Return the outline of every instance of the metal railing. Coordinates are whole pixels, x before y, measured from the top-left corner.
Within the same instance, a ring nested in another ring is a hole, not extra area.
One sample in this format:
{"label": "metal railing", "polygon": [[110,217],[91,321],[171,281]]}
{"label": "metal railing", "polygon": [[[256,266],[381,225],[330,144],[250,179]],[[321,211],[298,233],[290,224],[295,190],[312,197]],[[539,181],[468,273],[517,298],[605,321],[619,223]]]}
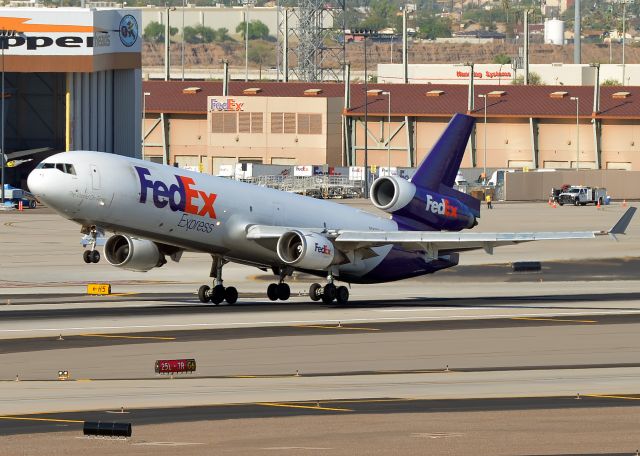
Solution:
{"label": "metal railing", "polygon": [[362,198],[364,195],[364,183],[361,181],[354,181],[345,176],[322,175],[306,177],[300,177],[275,175],[276,176],[259,176],[246,179],[242,179],[242,181],[256,185],[317,198]]}

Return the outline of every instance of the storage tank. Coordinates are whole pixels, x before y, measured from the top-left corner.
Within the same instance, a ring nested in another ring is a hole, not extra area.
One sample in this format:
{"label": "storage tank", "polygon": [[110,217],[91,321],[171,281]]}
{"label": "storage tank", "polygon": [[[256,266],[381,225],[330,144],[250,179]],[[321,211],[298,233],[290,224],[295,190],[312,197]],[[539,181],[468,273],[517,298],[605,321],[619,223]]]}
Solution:
{"label": "storage tank", "polygon": [[559,20],[554,18],[555,19],[546,20],[544,28],[544,44],[564,45],[564,28],[565,26],[564,21]]}

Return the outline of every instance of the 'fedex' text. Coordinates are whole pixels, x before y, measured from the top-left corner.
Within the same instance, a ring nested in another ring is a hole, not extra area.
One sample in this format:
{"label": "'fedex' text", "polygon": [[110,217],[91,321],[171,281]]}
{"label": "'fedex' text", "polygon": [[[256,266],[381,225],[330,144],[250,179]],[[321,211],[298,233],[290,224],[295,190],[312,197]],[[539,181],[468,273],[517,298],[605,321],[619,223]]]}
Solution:
{"label": "'fedex' text", "polygon": [[149,178],[151,175],[150,171],[146,168],[135,166],[137,172],[140,180],[140,203],[146,203],[150,191],[153,203],[158,208],[163,208],[168,205],[171,211],[175,212],[179,211],[200,216],[207,216],[212,219],[216,218],[214,207],[214,203],[218,194],[204,192],[195,188],[195,181],[190,177],[175,175],[176,183],[168,185],[159,180],[153,180]]}
{"label": "'fedex' text", "polygon": [[315,251],[322,254],[327,255],[331,255],[331,250],[329,246],[325,244],[321,245],[317,243],[315,243]]}
{"label": "'fedex' text", "polygon": [[434,200],[431,195],[427,195],[426,206],[426,210],[435,214],[439,214],[448,217],[457,218],[457,207],[453,205],[446,199],[439,201]]}

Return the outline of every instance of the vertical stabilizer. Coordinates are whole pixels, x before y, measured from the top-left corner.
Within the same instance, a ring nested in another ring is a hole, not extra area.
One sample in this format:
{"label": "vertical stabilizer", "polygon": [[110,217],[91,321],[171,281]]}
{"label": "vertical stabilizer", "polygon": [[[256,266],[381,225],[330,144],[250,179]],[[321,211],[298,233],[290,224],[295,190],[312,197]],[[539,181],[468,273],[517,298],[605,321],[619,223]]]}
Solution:
{"label": "vertical stabilizer", "polygon": [[445,130],[432,149],[419,166],[411,181],[415,186],[434,190],[438,190],[441,184],[452,189],[475,121],[473,117],[462,114],[455,114],[452,118]]}

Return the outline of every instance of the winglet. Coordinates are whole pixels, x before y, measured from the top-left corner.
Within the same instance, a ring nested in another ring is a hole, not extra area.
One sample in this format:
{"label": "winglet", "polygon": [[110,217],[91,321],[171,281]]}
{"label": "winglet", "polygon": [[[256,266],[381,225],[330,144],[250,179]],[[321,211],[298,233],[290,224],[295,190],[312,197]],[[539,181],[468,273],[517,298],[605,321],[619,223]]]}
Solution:
{"label": "winglet", "polygon": [[625,232],[628,226],[636,211],[636,207],[630,207],[622,216],[614,226],[609,230],[608,234],[612,235],[615,239],[615,235],[621,234],[625,234]]}

